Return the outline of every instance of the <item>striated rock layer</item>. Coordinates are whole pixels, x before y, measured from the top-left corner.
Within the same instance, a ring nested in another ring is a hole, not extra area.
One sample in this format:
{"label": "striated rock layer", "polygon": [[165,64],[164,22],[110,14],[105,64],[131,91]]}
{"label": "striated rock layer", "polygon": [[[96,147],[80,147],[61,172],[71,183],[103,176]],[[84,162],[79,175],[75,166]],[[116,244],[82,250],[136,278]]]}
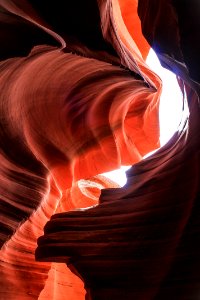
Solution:
{"label": "striated rock layer", "polygon": [[[77,2],[37,0],[0,0],[0,36],[1,40],[0,59],[0,148],[0,241],[1,245],[0,276],[1,287],[0,299],[23,300],[28,299],[79,300],[88,299],[187,300],[197,300],[200,292],[199,227],[199,146],[200,141],[199,124],[199,82],[197,46],[199,41],[197,15],[193,3],[188,10],[189,1],[162,0],[158,1],[112,0],[90,0]],[[144,155],[159,147],[159,127],[158,112],[162,81],[146,65],[144,59],[148,53],[149,47],[141,32],[143,32],[149,43],[157,52],[162,64],[176,73],[183,95],[183,117],[179,128],[168,144],[147,159],[141,161]],[[99,174],[121,166],[135,164],[128,172],[128,183],[122,188]],[[186,18],[190,20],[189,29],[185,25]]]}
{"label": "striated rock layer", "polygon": [[200,178],[199,170],[200,160],[199,145],[200,141],[199,126],[199,106],[196,95],[193,91],[190,91],[190,118],[184,122],[181,133],[175,135],[168,144],[150,158],[138,163],[127,172],[128,178],[127,185],[122,189],[103,190],[100,199],[100,205],[82,212],[76,211],[54,215],[45,227],[45,235],[38,240],[39,247],[35,253],[38,260],[65,262],[79,273],[84,280],[88,295],[87,299],[184,299],[198,299],[200,286],[199,277],[200,262],[199,257],[200,244],[199,237],[199,214]]}

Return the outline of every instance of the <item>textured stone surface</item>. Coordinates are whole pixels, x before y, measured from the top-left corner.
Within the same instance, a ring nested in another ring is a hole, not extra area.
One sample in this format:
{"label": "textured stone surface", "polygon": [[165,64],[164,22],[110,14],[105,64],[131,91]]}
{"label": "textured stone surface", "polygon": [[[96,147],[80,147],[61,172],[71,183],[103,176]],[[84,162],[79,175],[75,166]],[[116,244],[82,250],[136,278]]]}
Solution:
{"label": "textured stone surface", "polygon": [[[1,287],[0,300],[46,299],[59,300],[107,299],[168,300],[198,300],[200,289],[199,272],[200,266],[199,253],[200,249],[199,232],[199,146],[200,141],[199,124],[199,94],[197,59],[195,44],[200,45],[197,27],[197,14],[192,5],[188,11],[188,1],[138,1],[138,12],[141,22],[137,15],[137,0],[106,0],[69,2],[65,1],[0,0],[0,84],[1,88],[0,99],[0,241],[1,245],[0,276]],[[162,85],[160,78],[148,68],[144,60],[150,48],[141,33],[140,21],[144,35],[149,43],[156,51],[163,65],[176,73],[183,95],[183,118],[177,132],[167,144],[149,158],[142,160],[144,155],[159,147],[159,130],[158,109]],[[134,165],[128,172],[128,183],[122,188],[99,174],[129,164]],[[187,28],[184,22],[188,16],[190,22]]]}

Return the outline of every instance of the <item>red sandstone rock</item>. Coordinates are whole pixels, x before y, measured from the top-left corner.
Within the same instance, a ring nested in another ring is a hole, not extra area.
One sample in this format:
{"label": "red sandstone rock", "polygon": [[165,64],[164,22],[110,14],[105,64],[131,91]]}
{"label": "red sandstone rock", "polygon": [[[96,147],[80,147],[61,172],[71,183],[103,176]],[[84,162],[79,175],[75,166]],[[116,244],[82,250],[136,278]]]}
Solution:
{"label": "red sandstone rock", "polygon": [[[1,40],[0,59],[0,141],[1,145],[0,160],[0,225],[1,256],[0,269],[1,286],[0,299],[23,300],[27,299],[78,300],[88,299],[187,300],[197,300],[200,288],[199,275],[200,264],[199,255],[200,246],[199,235],[199,110],[198,85],[197,51],[189,52],[187,42],[194,48],[194,40],[198,45],[196,11],[191,19],[192,10],[187,8],[187,0],[182,4],[177,1],[162,0],[158,1],[139,1],[138,9],[144,35],[157,52],[162,64],[171,69],[178,75],[184,98],[184,106],[188,100],[190,113],[189,120],[183,119],[180,129],[166,146],[144,161],[139,162],[145,154],[159,147],[158,105],[161,92],[161,81],[146,65],[143,59],[147,55],[149,47],[141,34],[140,22],[136,13],[136,1],[115,0],[82,1],[78,2],[23,0],[0,0],[0,36]],[[121,165],[136,164],[128,173],[128,184],[121,189],[105,178],[96,174],[115,169]],[[190,32],[194,38],[188,38],[188,30],[183,22],[189,16]],[[98,200],[101,188],[100,205]],[[189,57],[194,54],[194,60]]]}

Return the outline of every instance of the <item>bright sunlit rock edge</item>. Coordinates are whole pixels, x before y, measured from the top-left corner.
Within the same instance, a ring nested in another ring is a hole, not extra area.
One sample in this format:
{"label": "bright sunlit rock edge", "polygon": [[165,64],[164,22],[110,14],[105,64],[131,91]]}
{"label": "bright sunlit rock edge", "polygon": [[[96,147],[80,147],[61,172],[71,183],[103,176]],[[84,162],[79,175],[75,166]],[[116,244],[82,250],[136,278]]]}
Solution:
{"label": "bright sunlit rock edge", "polygon": [[[160,101],[159,113],[160,131],[160,141],[161,147],[169,141],[169,140],[178,129],[181,120],[183,105],[183,97],[179,86],[176,77],[176,75],[166,69],[162,67],[154,51],[151,49],[147,58],[146,62],[151,69],[162,79],[163,86],[162,93]],[[125,172],[132,166],[122,166],[122,168],[109,172],[101,174],[109,178],[120,185],[121,187],[125,185],[127,181]],[[151,155],[154,151],[144,157]]]}

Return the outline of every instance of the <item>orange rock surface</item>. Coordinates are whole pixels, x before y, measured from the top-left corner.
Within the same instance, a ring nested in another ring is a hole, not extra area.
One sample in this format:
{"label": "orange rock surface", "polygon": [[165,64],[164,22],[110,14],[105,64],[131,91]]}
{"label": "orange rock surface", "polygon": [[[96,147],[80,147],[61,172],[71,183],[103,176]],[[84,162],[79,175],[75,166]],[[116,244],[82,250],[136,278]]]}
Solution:
{"label": "orange rock surface", "polygon": [[[99,0],[78,1],[0,0],[0,91],[0,233],[1,255],[0,266],[0,300],[26,300],[31,299],[66,300],[103,300],[107,299],[146,300],[196,300],[200,289],[199,274],[200,265],[199,254],[200,247],[199,234],[199,140],[199,95],[198,72],[193,60],[189,59],[191,53],[186,46],[187,41],[198,41],[196,14],[190,21],[194,39],[189,38],[183,20],[193,14],[187,8],[187,3],[182,4],[183,11],[171,1]],[[159,148],[159,101],[162,89],[161,79],[147,67],[145,59],[150,48],[149,44],[156,50],[162,64],[176,73],[183,95],[183,118],[179,130],[166,146],[147,159],[143,160],[144,155]],[[116,169],[122,165],[134,165],[128,173],[128,182],[123,188],[99,174]],[[189,106],[189,114],[185,117],[187,102]]]}

